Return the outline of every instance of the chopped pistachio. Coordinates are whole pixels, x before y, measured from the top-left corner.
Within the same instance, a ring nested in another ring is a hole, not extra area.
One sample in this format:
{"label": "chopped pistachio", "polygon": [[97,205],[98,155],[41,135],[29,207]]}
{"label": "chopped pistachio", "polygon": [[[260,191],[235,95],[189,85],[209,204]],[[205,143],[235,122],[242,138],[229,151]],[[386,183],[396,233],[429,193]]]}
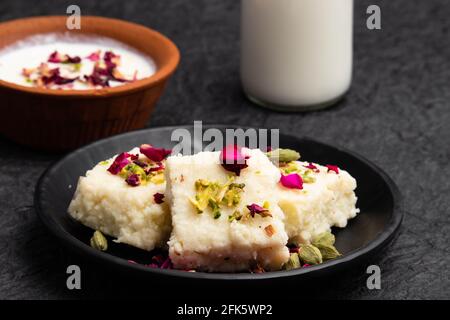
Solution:
{"label": "chopped pistachio", "polygon": [[198,179],[195,183],[195,189],[198,191],[202,191],[207,187],[208,187],[210,183],[208,183],[210,182],[204,179]]}
{"label": "chopped pistachio", "polygon": [[94,248],[101,251],[106,251],[108,247],[107,239],[104,236],[99,230],[95,231],[91,239],[90,240],[90,246]]}
{"label": "chopped pistachio", "polygon": [[273,161],[277,161],[281,163],[285,163],[293,161],[300,159],[300,155],[297,151],[290,149],[277,149],[266,153],[267,156]]}
{"label": "chopped pistachio", "polygon": [[208,206],[211,208],[214,219],[218,219],[221,215],[220,209],[218,204],[213,199],[209,199],[208,202]]}
{"label": "chopped pistachio", "polygon": [[98,164],[101,165],[108,165],[109,163],[109,161],[108,161],[104,160],[106,161],[102,161]]}
{"label": "chopped pistachio", "polygon": [[290,162],[280,167],[280,168],[283,173],[283,174],[287,175],[293,173],[297,173],[299,172],[299,168],[295,162]]}
{"label": "chopped pistachio", "polygon": [[73,64],[73,71],[75,72],[79,72],[81,70],[82,64],[83,63],[75,63],[77,64]]}
{"label": "chopped pistachio", "polygon": [[195,198],[190,200],[199,213],[203,212],[208,206],[212,211],[213,216],[216,220],[221,215],[220,208],[221,205],[225,205],[229,207],[236,206],[240,201],[242,191],[246,184],[233,183],[235,176],[229,176],[227,182],[223,185],[217,182],[212,182],[205,179],[198,179],[195,183],[195,187],[196,193]]}
{"label": "chopped pistachio", "polygon": [[235,211],[234,211],[232,215],[229,215],[228,220],[230,222],[234,221],[234,220],[238,221],[241,220],[242,216],[241,212],[237,210]]}
{"label": "chopped pistachio", "polygon": [[301,267],[301,265],[299,257],[297,253],[291,253],[288,261],[285,263],[284,268],[286,270],[290,270],[297,269]]}
{"label": "chopped pistachio", "polygon": [[319,249],[316,247],[312,245],[308,244],[304,244],[299,247],[299,252],[298,254],[300,259],[303,263],[312,265],[319,264],[323,262],[322,255]]}
{"label": "chopped pistachio", "polygon": [[201,207],[202,207],[197,199],[189,198],[189,200],[193,205],[196,209],[199,214],[203,213],[204,208],[202,211]]}
{"label": "chopped pistachio", "polygon": [[317,180],[316,179],[313,175],[312,177],[313,171],[308,169],[303,173],[301,175],[302,179],[304,183],[313,183]]}
{"label": "chopped pistachio", "polygon": [[241,199],[241,194],[245,186],[245,184],[241,184],[231,183],[228,187],[227,192],[226,190],[225,194],[222,199],[222,203],[226,204],[229,207],[238,205]]}

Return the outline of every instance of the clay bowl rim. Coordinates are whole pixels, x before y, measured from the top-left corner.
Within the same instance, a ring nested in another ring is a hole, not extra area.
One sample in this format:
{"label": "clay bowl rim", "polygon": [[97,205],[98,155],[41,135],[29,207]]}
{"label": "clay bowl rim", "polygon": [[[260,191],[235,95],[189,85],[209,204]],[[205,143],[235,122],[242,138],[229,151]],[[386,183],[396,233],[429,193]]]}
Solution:
{"label": "clay bowl rim", "polygon": [[[84,90],[68,90],[46,89],[34,87],[29,87],[6,81],[0,79],[0,86],[17,91],[36,95],[56,97],[84,98],[107,97],[128,94],[148,88],[153,87],[169,78],[175,72],[180,60],[180,53],[178,48],[173,41],[161,33],[153,29],[140,24],[119,19],[97,16],[82,16],[82,23],[104,23],[109,26],[116,25],[120,25],[127,28],[138,29],[153,35],[160,45],[166,46],[169,52],[167,59],[161,65],[157,65],[156,71],[152,76],[126,84],[114,87]],[[41,16],[22,18],[6,21],[0,23],[0,32],[6,27],[19,23],[23,23],[38,22],[42,20],[53,20],[56,27],[62,20],[66,22],[67,16],[53,15]],[[101,36],[101,34],[90,32],[84,32],[82,29],[75,31],[81,34],[88,35]],[[30,36],[40,34],[47,34],[52,32],[30,33]],[[12,42],[10,45],[27,37],[23,37]],[[54,33],[61,33],[61,30],[55,29]],[[135,48],[134,46],[125,42],[129,46]],[[123,41],[110,37],[123,43]],[[66,32],[71,32],[67,29]]]}

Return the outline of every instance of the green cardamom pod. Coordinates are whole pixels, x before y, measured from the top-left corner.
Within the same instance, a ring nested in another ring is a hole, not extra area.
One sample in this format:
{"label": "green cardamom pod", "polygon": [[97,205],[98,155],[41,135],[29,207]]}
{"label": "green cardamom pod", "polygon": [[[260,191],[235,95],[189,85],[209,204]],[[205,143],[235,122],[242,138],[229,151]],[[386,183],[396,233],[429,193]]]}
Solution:
{"label": "green cardamom pod", "polygon": [[108,247],[107,239],[105,237],[99,230],[95,231],[91,239],[90,238],[90,243],[91,247],[101,251],[106,251]]}
{"label": "green cardamom pod", "polygon": [[300,155],[297,151],[290,149],[277,149],[266,153],[266,157],[267,155],[271,161],[275,161],[285,163],[293,161],[300,159]]}
{"label": "green cardamom pod", "polygon": [[298,254],[300,259],[303,263],[312,265],[319,264],[323,262],[322,255],[319,249],[312,245],[308,244],[306,245],[301,245],[299,249],[299,253]]}
{"label": "green cardamom pod", "polygon": [[298,254],[296,253],[291,253],[288,261],[285,263],[284,268],[286,270],[290,270],[297,269],[301,267],[301,265]]}
{"label": "green cardamom pod", "polygon": [[326,232],[321,233],[314,237],[313,238],[311,242],[314,246],[318,247],[323,246],[333,246],[335,242],[335,237],[330,231],[326,231]]}
{"label": "green cardamom pod", "polygon": [[328,246],[320,246],[318,247],[322,255],[322,257],[324,261],[334,259],[340,256],[341,255],[336,248],[332,245]]}

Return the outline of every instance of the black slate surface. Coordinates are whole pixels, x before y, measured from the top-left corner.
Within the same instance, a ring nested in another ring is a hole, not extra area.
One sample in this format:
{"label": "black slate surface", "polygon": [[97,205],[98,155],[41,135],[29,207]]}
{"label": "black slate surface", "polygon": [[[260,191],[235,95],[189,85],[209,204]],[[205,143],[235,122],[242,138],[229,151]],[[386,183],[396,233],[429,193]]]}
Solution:
{"label": "black slate surface", "polygon": [[[336,143],[358,152],[382,167],[397,183],[404,196],[405,217],[398,239],[374,262],[382,269],[382,290],[367,290],[365,265],[312,287],[302,294],[310,298],[407,299],[450,298],[449,254],[450,214],[450,168],[448,163],[450,158],[450,75],[449,2],[445,0],[411,0],[381,1],[357,0],[355,11],[355,49],[353,86],[344,100],[334,107],[325,111],[301,114],[286,114],[273,112],[256,107],[243,97],[239,82],[239,0],[95,1],[49,1],[1,0],[0,5],[0,21],[31,15],[63,14],[69,4],[77,3],[85,14],[110,16],[138,22],[161,31],[175,41],[181,50],[182,62],[147,126],[190,124],[195,120],[202,120],[206,123],[221,123],[276,127],[299,136],[307,135],[331,144]],[[143,296],[152,297],[158,295],[151,287],[136,289],[138,281],[111,275],[104,270],[84,263],[80,258],[66,252],[40,223],[33,208],[33,193],[36,181],[45,168],[60,156],[31,151],[0,138],[0,299],[57,299],[110,297],[117,294],[123,297]],[[70,263],[81,264],[83,272],[82,290],[75,292],[66,289],[66,266]],[[366,9],[369,4],[379,4],[382,10],[382,31],[370,31],[365,28]]]}

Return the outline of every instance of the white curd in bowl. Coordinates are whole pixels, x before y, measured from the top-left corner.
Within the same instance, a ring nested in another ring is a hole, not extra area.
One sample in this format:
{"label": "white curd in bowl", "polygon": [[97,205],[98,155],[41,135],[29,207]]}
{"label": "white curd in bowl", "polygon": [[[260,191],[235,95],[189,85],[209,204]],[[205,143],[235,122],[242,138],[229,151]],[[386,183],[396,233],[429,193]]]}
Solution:
{"label": "white curd in bowl", "polygon": [[[156,71],[157,67],[152,58],[137,50],[123,43],[113,39],[99,36],[88,36],[84,35],[76,36],[65,34],[48,33],[31,36],[15,43],[0,50],[0,80],[26,86],[38,86],[24,76],[23,70],[37,68],[43,63],[47,64],[49,69],[59,68],[60,75],[65,78],[77,78],[81,79],[64,85],[45,86],[51,89],[65,89],[86,90],[101,87],[89,85],[83,78],[92,74],[96,62],[86,58],[95,52],[101,51],[101,59],[105,52],[112,52],[121,58],[116,70],[128,81],[108,81],[108,86],[113,87],[152,76]],[[81,58],[81,63],[77,65],[68,63],[56,63],[48,62],[49,56],[56,51],[62,55]]]}

